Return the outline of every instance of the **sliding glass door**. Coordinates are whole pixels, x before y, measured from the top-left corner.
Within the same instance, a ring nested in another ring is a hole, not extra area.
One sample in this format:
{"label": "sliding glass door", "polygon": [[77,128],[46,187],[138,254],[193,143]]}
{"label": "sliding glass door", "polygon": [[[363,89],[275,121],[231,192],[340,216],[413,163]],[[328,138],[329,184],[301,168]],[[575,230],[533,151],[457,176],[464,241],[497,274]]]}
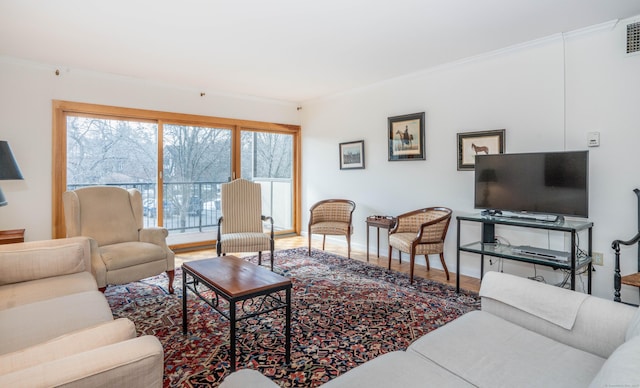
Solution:
{"label": "sliding glass door", "polygon": [[186,243],[201,239],[197,234],[204,233],[209,235],[210,239],[214,239],[217,226],[217,221],[220,216],[220,185],[231,178],[231,156],[232,134],[231,129],[165,124],[163,128],[163,190],[157,198],[161,197],[164,210],[161,224],[170,231],[170,240],[174,243]]}
{"label": "sliding glass door", "polygon": [[243,178],[259,183],[262,185],[263,213],[272,216],[275,230],[291,230],[293,226],[293,206],[294,190],[293,171],[294,140],[291,134],[276,133],[242,130],[241,135],[241,174]]}
{"label": "sliding glass door", "polygon": [[53,237],[65,237],[61,195],[64,191],[92,185],[109,185],[139,189],[143,198],[144,226],[161,226],[169,230],[168,243],[175,248],[186,248],[212,245],[217,236],[217,220],[221,216],[220,197],[221,184],[240,177],[260,183],[262,187],[264,214],[273,216],[276,233],[299,233],[299,211],[296,207],[299,190],[296,172],[298,168],[299,127],[250,121],[175,114],[68,102],[54,102],[53,199]]}

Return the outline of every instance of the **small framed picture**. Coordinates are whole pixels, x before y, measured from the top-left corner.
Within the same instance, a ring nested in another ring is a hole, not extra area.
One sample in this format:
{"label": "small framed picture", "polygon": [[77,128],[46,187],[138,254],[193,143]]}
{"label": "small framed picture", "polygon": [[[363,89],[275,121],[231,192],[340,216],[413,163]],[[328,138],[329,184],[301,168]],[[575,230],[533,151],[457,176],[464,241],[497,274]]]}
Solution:
{"label": "small framed picture", "polygon": [[339,143],[340,161],[340,170],[351,169],[365,169],[365,160],[364,139],[359,141]]}
{"label": "small framed picture", "polygon": [[388,117],[388,161],[413,160],[425,160],[425,112],[411,114],[400,116]]}
{"label": "small framed picture", "polygon": [[505,152],[505,128],[498,130],[494,130],[473,132],[457,133],[458,143],[458,161],[457,170],[474,170],[475,166],[475,156],[481,154],[501,154]]}

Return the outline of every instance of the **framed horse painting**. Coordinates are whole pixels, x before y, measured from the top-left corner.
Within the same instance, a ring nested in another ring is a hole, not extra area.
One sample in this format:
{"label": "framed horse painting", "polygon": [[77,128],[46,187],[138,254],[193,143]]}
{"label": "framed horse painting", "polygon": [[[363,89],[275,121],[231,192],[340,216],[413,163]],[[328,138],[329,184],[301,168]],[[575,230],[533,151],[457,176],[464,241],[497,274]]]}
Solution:
{"label": "framed horse painting", "polygon": [[505,128],[499,130],[495,130],[472,132],[458,133],[458,164],[457,168],[459,171],[466,170],[474,170],[475,166],[475,156],[485,154],[501,154],[505,152]]}
{"label": "framed horse painting", "polygon": [[388,117],[388,161],[411,160],[425,160],[425,112],[392,117]]}

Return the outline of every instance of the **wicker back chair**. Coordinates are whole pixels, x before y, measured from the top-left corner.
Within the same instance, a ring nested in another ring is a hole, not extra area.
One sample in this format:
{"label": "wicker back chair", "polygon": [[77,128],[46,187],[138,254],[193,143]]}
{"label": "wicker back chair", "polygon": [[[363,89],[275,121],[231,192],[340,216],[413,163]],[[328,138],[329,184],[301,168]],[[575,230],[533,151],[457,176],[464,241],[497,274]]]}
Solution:
{"label": "wicker back chair", "polygon": [[402,214],[398,216],[396,224],[389,232],[389,270],[391,266],[392,249],[395,248],[399,251],[399,258],[401,263],[402,252],[406,252],[410,254],[410,280],[413,284],[414,264],[416,255],[425,255],[427,270],[430,270],[428,254],[439,254],[441,262],[445,271],[447,280],[449,280],[449,273],[444,258],[444,243],[452,213],[450,209],[442,207],[431,207],[417,210]]}
{"label": "wicker back chair", "polygon": [[[261,185],[244,179],[237,179],[231,182],[223,184],[221,190],[221,205],[222,215],[218,221],[218,232],[216,248],[218,256],[235,252],[258,252],[259,265],[261,265],[263,251],[271,251],[271,270],[273,270],[274,260],[274,242],[273,219],[269,216],[262,215],[262,206]],[[270,233],[264,233],[263,221],[270,221]]]}
{"label": "wicker back chair", "polygon": [[308,229],[308,241],[309,249],[308,254],[311,255],[311,242],[312,234],[323,234],[323,242],[322,249],[325,250],[325,243],[326,235],[343,235],[346,237],[348,249],[348,256],[350,259],[350,239],[353,232],[352,218],[352,214],[356,206],[353,201],[344,199],[328,199],[315,203],[311,208]]}

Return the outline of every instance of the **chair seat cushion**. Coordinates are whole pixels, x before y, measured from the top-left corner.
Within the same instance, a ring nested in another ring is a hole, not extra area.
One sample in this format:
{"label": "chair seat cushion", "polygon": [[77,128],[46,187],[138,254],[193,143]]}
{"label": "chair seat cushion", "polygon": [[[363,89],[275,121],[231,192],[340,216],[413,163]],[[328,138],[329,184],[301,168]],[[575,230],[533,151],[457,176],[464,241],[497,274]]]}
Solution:
{"label": "chair seat cushion", "polygon": [[413,388],[434,387],[461,388],[474,386],[443,368],[425,359],[415,352],[395,351],[377,357],[351,370],[321,386],[326,388],[347,387],[371,388],[378,387],[392,387]]}
{"label": "chair seat cushion", "polygon": [[152,243],[140,242],[127,242],[109,245],[100,247],[100,253],[103,261],[108,271],[132,267],[138,265],[162,260],[166,260],[166,251],[161,247]]}
{"label": "chair seat cushion", "polygon": [[222,253],[239,252],[258,252],[271,250],[271,243],[270,235],[263,233],[230,233],[221,235],[221,249]]}
{"label": "chair seat cushion", "polygon": [[[401,251],[406,252],[410,252],[411,248],[411,243],[416,237],[416,233],[410,232],[412,233],[394,233],[389,236],[389,245]],[[420,244],[416,246],[416,254],[418,255],[433,254],[443,252],[444,245],[441,241],[437,243],[429,244]]]}
{"label": "chair seat cushion", "polygon": [[[349,224],[344,222],[326,221],[320,222],[311,225],[311,234],[336,235],[347,235],[349,228]],[[352,231],[353,234],[353,228]]]}

